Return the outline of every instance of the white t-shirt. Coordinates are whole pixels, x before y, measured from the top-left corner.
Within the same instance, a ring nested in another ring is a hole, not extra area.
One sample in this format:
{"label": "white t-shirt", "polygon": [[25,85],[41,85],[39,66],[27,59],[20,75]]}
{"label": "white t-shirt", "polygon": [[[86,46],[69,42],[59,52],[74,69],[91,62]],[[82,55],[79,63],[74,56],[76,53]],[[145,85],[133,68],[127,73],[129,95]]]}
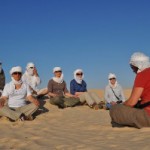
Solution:
{"label": "white t-shirt", "polygon": [[28,85],[26,83],[22,83],[21,88],[19,89],[15,89],[15,86],[13,82],[11,80],[11,82],[6,84],[4,88],[2,96],[4,96],[8,98],[8,106],[11,107],[20,107],[26,105],[26,97],[32,94],[31,93],[31,92]]}

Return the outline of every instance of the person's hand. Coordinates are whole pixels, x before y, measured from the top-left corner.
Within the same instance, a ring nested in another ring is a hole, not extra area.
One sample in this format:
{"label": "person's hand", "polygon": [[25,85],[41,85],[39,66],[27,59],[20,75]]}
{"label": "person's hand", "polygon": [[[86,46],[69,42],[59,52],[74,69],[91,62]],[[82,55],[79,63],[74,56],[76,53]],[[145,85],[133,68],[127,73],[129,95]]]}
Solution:
{"label": "person's hand", "polygon": [[52,94],[53,97],[59,96],[56,94]]}
{"label": "person's hand", "polygon": [[111,105],[113,105],[117,104],[114,100],[113,102],[112,100]]}
{"label": "person's hand", "polygon": [[36,106],[39,106],[40,104],[38,100],[36,99],[34,99],[33,102]]}
{"label": "person's hand", "polygon": [[76,95],[70,95],[70,97],[77,98],[79,97]]}
{"label": "person's hand", "polygon": [[34,67],[33,74],[36,76],[38,76],[38,73],[36,67]]}
{"label": "person's hand", "polygon": [[5,100],[1,98],[0,101],[0,108],[2,108],[4,106],[5,102]]}

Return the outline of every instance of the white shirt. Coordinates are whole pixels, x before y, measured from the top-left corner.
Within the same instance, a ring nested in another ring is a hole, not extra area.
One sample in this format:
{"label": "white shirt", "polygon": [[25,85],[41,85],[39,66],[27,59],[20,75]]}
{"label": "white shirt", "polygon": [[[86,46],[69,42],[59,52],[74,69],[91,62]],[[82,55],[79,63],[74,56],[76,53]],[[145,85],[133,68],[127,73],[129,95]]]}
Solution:
{"label": "white shirt", "polygon": [[29,84],[29,87],[30,85],[32,89],[36,91],[38,91],[38,88],[37,87],[40,83],[41,82],[39,77],[37,75],[37,77],[33,75],[30,75],[26,73],[24,73],[22,77],[22,81],[28,84]]}
{"label": "white shirt", "polygon": [[28,85],[26,83],[22,83],[21,88],[19,89],[15,89],[15,86],[13,82],[12,81],[8,83],[7,83],[4,88],[2,96],[4,96],[8,98],[8,106],[11,107],[20,107],[26,105],[26,97],[32,94],[31,93],[31,92]]}
{"label": "white shirt", "polygon": [[[113,101],[117,102],[119,100],[115,97],[117,96],[117,98],[118,96],[120,100],[125,101],[125,99],[122,88],[118,83],[117,85],[115,88],[114,87],[112,92],[112,88],[111,90],[110,85],[107,85],[105,89],[105,93],[104,97],[107,103],[109,103]],[[115,92],[116,96],[114,95]],[[114,90],[114,93],[113,92]]]}

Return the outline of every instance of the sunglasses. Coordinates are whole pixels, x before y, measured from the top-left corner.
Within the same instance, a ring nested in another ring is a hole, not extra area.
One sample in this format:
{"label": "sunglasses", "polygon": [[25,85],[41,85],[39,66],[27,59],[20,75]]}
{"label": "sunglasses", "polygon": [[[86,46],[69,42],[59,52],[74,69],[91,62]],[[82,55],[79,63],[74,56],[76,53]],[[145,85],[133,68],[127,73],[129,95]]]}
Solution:
{"label": "sunglasses", "polygon": [[77,75],[81,75],[82,76],[84,74],[80,73],[75,74]]}
{"label": "sunglasses", "polygon": [[18,75],[16,74],[20,75],[23,73],[20,72],[14,72],[13,75]]}
{"label": "sunglasses", "polygon": [[108,80],[113,80],[117,78],[115,78],[111,78]]}
{"label": "sunglasses", "polygon": [[57,72],[61,73],[62,71],[60,69],[59,71],[55,71],[55,73],[59,73]]}
{"label": "sunglasses", "polygon": [[35,67],[30,67],[32,69]]}

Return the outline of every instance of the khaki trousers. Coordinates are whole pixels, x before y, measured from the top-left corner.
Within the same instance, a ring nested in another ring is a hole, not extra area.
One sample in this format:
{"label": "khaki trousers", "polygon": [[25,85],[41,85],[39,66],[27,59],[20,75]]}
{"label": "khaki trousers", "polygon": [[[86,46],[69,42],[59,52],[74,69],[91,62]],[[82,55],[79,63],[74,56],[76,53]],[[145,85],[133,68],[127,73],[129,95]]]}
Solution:
{"label": "khaki trousers", "polygon": [[32,103],[21,107],[15,108],[11,108],[7,106],[5,106],[1,108],[0,109],[0,116],[4,116],[9,118],[15,121],[19,119],[19,118],[22,113],[27,117],[33,114],[38,108],[35,104]]}
{"label": "khaki trousers", "polygon": [[95,93],[93,92],[87,92],[83,93],[83,94],[79,96],[81,104],[82,103],[87,102],[88,105],[90,106],[94,104],[94,103],[99,104],[101,101],[100,97]]}

